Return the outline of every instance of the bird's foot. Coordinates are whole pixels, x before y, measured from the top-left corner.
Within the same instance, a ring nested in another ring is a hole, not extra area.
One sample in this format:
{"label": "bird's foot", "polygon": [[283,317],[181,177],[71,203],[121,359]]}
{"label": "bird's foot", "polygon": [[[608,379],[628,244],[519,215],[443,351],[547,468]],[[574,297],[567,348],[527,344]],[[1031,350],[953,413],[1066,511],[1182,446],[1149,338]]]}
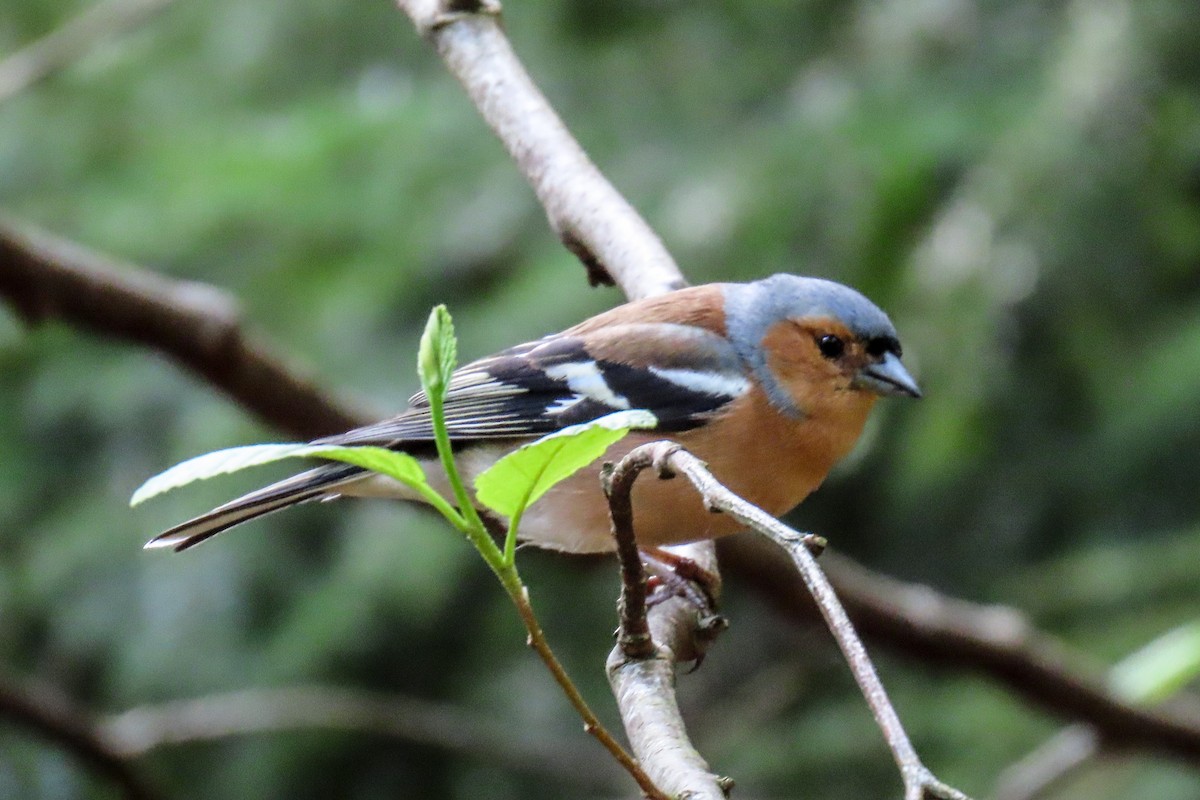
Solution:
{"label": "bird's foot", "polygon": [[719,616],[716,594],[720,578],[690,558],[657,548],[639,550],[642,563],[647,571],[648,605],[655,605],[673,597],[680,597],[692,603],[704,617]]}

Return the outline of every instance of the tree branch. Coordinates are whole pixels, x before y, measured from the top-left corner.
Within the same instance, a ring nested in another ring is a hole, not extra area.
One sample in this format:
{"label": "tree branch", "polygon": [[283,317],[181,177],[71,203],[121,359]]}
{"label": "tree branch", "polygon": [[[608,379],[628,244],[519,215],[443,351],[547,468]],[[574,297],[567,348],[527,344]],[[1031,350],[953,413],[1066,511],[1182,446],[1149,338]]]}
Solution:
{"label": "tree branch", "polygon": [[994,800],[1036,800],[1051,788],[1063,781],[1101,753],[1098,739],[1093,729],[1085,725],[1075,724],[1064,728],[1026,756],[1003,771],[998,780]]}
{"label": "tree branch", "polygon": [[617,283],[631,300],[687,286],[687,282],[656,234],[597,169],[540,92],[513,51],[499,24],[499,3],[492,0],[456,2],[449,0],[397,0],[399,6],[412,20],[419,33],[432,43],[450,71],[461,83],[483,117],[507,149],[545,209],[551,226],[568,248],[585,264],[591,284]]}
{"label": "tree branch", "polygon": [[657,653],[647,619],[647,589],[645,573],[635,533],[632,505],[632,486],[641,471],[651,466],[653,462],[649,453],[644,453],[642,459],[623,458],[618,465],[605,464],[601,474],[601,484],[607,498],[616,551],[621,569],[622,586],[618,604],[619,627],[617,647],[625,657],[636,660],[649,659]]}
{"label": "tree branch", "polygon": [[809,549],[809,537],[788,527],[774,517],[736,495],[717,480],[708,470],[704,463],[677,444],[667,442],[646,444],[632,451],[626,458],[635,458],[640,449],[650,451],[654,462],[667,465],[672,473],[682,474],[693,484],[706,508],[714,512],[725,513],[750,530],[757,532],[787,553],[842,652],[880,728],[899,769],[904,784],[906,800],[968,800],[966,795],[938,780],[920,760],[885,691],[865,648],[837,596]]}
{"label": "tree branch", "polygon": [[155,800],[158,796],[124,759],[124,755],[112,746],[92,723],[87,713],[77,708],[63,696],[45,689],[25,686],[8,677],[0,677],[0,717],[28,728],[67,751],[93,772],[111,782],[127,800]]}
{"label": "tree branch", "polygon": [[[1097,671],[1079,666],[1083,660],[1046,634],[1034,629],[1017,610],[995,606],[987,607],[944,596],[931,588],[909,584],[871,571],[831,552],[824,557],[830,579],[852,619],[864,634],[910,656],[958,669],[973,669],[994,679],[1034,705],[1071,720],[1091,725],[1106,747],[1165,753],[1193,764],[1200,758],[1200,719],[1161,709],[1148,709],[1125,702],[1109,691]],[[733,537],[719,543],[723,565],[789,617],[810,621],[816,618],[816,610],[790,566],[753,537]]]}
{"label": "tree branch", "polygon": [[170,4],[174,0],[104,0],[91,6],[50,33],[15,52],[0,61],[0,104],[79,59],[98,44],[125,30],[136,26]]}
{"label": "tree branch", "polygon": [[0,295],[31,327],[56,318],[83,330],[153,348],[218,389],[270,425],[305,439],[341,432],[364,423],[369,417],[360,411],[351,409],[319,390],[309,378],[266,345],[245,334],[236,300],[210,285],[178,281],[110,259],[51,235],[0,217]]}
{"label": "tree branch", "polygon": [[131,759],[163,747],[257,733],[302,730],[335,730],[384,736],[436,747],[499,765],[508,770],[541,776],[596,793],[617,791],[626,784],[620,772],[608,761],[586,757],[581,748],[566,747],[560,741],[535,743],[512,735],[512,728],[458,708],[413,698],[325,686],[293,686],[275,689],[253,689],[129,709],[106,719],[100,726],[112,752]]}

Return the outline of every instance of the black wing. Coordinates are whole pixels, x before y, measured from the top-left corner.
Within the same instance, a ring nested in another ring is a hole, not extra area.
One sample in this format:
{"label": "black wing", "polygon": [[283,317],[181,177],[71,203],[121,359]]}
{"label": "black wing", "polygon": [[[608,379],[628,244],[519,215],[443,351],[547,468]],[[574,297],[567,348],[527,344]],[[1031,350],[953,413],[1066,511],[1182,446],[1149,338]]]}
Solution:
{"label": "black wing", "polygon": [[[582,336],[558,335],[512,348],[464,366],[454,373],[445,400],[447,430],[456,445],[478,440],[542,435],[625,409],[646,409],[657,415],[659,431],[680,431],[695,427],[750,387],[730,346],[722,337],[688,328],[690,339],[701,338],[706,347],[680,350],[679,325],[629,325],[626,334],[638,336],[640,363],[595,356]],[[399,416],[342,434],[317,440],[319,444],[400,446],[434,440],[428,398],[421,392],[410,399],[410,407]],[[621,337],[621,327],[606,334],[608,344]],[[617,350],[609,345],[600,351]]]}

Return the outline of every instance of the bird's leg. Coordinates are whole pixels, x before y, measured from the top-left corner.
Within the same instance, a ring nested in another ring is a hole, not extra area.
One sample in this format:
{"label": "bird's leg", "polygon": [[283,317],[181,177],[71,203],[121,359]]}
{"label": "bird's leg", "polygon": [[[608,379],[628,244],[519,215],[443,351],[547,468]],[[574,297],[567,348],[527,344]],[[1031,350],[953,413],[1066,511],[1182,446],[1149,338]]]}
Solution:
{"label": "bird's leg", "polygon": [[684,658],[694,660],[693,672],[701,666],[708,648],[718,635],[728,627],[728,620],[718,613],[717,595],[720,584],[719,576],[692,559],[677,553],[657,548],[639,549],[639,557],[647,573],[646,585],[648,591],[646,606],[651,607],[675,597],[680,597],[695,610],[696,621],[692,636],[692,654]]}
{"label": "bird's leg", "polygon": [[647,572],[648,604],[653,605],[675,596],[681,597],[694,604],[704,617],[717,616],[718,606],[715,593],[720,579],[691,559],[660,548],[639,548],[639,556]]}

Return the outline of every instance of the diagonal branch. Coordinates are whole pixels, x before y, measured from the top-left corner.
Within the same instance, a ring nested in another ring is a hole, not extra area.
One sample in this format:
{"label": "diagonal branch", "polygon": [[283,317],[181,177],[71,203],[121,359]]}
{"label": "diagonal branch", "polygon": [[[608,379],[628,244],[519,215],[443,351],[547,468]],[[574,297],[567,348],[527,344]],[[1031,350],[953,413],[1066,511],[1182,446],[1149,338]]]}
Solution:
{"label": "diagonal branch", "polygon": [[349,408],[317,388],[309,378],[265,344],[245,334],[235,299],[210,285],[172,280],[128,264],[120,263],[39,230],[0,217],[0,295],[29,326],[59,319],[83,330],[153,348],[226,394],[266,423],[306,439],[343,431],[367,421],[364,413]]}
{"label": "diagonal branch", "polygon": [[906,800],[969,800],[964,794],[938,780],[920,760],[887,695],[863,644],[837,596],[809,549],[810,538],[793,530],[769,514],[741,498],[716,480],[703,462],[675,443],[657,442],[635,448],[626,459],[648,458],[660,466],[660,477],[667,478],[680,473],[695,486],[707,510],[727,514],[748,529],[760,534],[786,552],[815,602],[844,656],[868,705],[871,709],[898,766],[904,783]]}
{"label": "diagonal branch", "polygon": [[686,280],[656,234],[592,163],[524,69],[500,26],[497,0],[397,0],[399,6],[412,20],[418,31],[432,43],[450,71],[461,83],[483,117],[507,149],[545,209],[552,229],[586,267],[591,284],[617,283],[631,300],[685,287]]}
{"label": "diagonal branch", "polygon": [[[556,234],[586,267],[590,283],[617,283],[630,299],[648,297],[686,286],[685,278],[655,233],[593,164],[532,81],[512,49],[499,24],[499,4],[494,0],[397,0],[421,34],[429,40],[507,150],[536,193]],[[631,708],[641,709],[640,719],[647,721],[653,708],[663,711],[655,720],[671,726],[679,713],[674,700],[673,660],[665,660],[657,675],[643,675],[620,686],[613,684],[618,700],[632,692],[640,695],[645,702],[621,703],[623,720],[644,766],[658,784],[663,753],[638,749],[636,731],[644,726],[627,715]],[[695,639],[697,624],[695,613],[679,613],[678,603],[668,602],[652,610],[651,626],[659,637]],[[709,561],[715,574],[715,548],[708,542],[693,546],[693,557]],[[694,784],[686,780],[680,784],[658,785],[690,792]]]}
{"label": "diagonal branch", "polygon": [[[1147,751],[1170,755],[1193,764],[1200,758],[1200,720],[1196,716],[1134,705],[1112,694],[1099,674],[1080,665],[1084,659],[1044,632],[1038,631],[1013,609],[975,604],[943,595],[928,587],[913,585],[871,571],[843,557],[828,553],[825,558],[831,580],[851,617],[864,634],[922,661],[981,672],[1038,707],[1093,727],[1106,747]],[[748,537],[736,537],[720,543],[721,563],[788,616],[811,621],[817,612],[788,564],[763,544]]]}
{"label": "diagonal branch", "polygon": [[168,6],[174,0],[103,0],[92,5],[50,33],[0,60],[0,103],[29,88],[82,57],[98,44],[126,30],[134,27]]}
{"label": "diagonal branch", "polygon": [[1061,783],[1103,752],[1094,730],[1085,725],[1075,724],[1062,729],[1020,760],[1006,768],[998,777],[994,800],[1034,800],[1047,796],[1046,792]]}

